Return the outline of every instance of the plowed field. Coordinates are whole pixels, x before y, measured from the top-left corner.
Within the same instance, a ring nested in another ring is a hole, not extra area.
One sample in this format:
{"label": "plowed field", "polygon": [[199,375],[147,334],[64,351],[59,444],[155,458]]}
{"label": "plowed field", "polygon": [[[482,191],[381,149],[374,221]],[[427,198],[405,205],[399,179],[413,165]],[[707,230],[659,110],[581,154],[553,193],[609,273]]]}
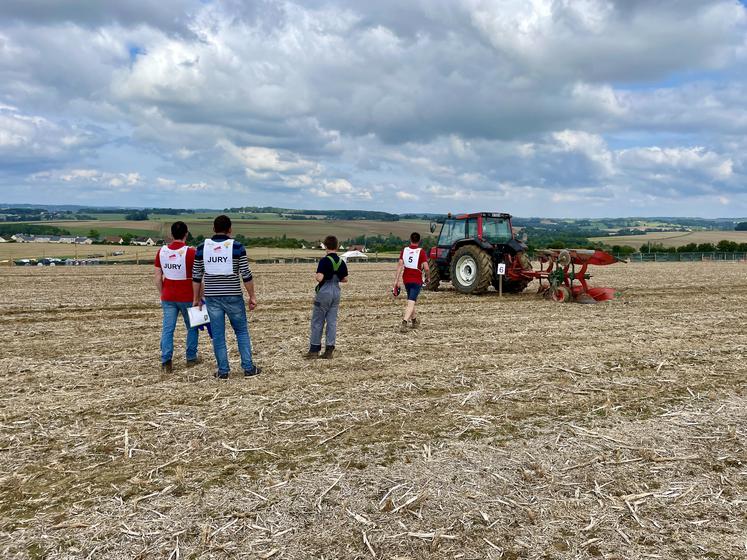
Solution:
{"label": "plowed field", "polygon": [[161,375],[158,354],[161,314],[149,267],[0,268],[0,558],[304,558],[683,559],[743,559],[747,554],[747,330],[747,265],[657,264],[600,267],[592,283],[623,289],[621,300],[597,305],[555,304],[532,295],[465,297],[449,289],[423,295],[418,305],[423,327],[400,335],[398,328],[403,302],[387,295],[394,265],[353,264],[341,307],[337,357],[330,361],[304,362],[313,289],[312,266],[255,266],[259,306],[249,319],[256,360],[265,370],[259,377],[242,378],[232,337],[228,337],[233,370],[229,381],[216,381],[208,337],[200,338],[201,365],[184,368],[182,324],[178,327],[174,374]]}

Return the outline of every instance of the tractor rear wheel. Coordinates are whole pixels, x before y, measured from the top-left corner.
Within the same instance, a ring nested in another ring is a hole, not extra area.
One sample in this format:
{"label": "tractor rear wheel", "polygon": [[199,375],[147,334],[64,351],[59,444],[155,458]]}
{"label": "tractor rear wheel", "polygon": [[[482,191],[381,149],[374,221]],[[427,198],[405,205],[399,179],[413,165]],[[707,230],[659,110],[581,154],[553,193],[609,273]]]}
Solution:
{"label": "tractor rear wheel", "polygon": [[492,259],[485,251],[474,245],[468,245],[462,247],[456,251],[452,260],[451,267],[451,281],[457,291],[468,294],[480,294],[486,292],[491,283],[492,275]]}
{"label": "tractor rear wheel", "polygon": [[[524,279],[516,280],[511,280],[504,276],[502,290],[505,293],[520,293],[524,291],[531,280]],[[524,252],[520,252],[514,257],[519,260],[520,269],[525,270],[532,271],[531,261]],[[497,292],[500,290],[499,283],[499,279],[497,276],[492,279],[492,284]],[[512,265],[512,260],[508,260],[505,265],[508,270]]]}
{"label": "tractor rear wheel", "polygon": [[430,291],[437,291],[439,287],[440,283],[440,277],[438,265],[434,259],[429,259],[428,263],[430,274],[430,280],[425,288]]}

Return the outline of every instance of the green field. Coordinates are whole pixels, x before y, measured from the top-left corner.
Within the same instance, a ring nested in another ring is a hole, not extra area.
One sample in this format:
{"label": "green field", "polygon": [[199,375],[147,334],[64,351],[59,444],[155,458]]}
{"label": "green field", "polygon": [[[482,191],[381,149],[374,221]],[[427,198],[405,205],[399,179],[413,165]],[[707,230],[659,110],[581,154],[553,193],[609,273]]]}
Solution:
{"label": "green field", "polygon": [[597,237],[590,238],[591,242],[633,247],[637,249],[649,243],[660,243],[666,247],[678,247],[694,243],[698,244],[705,243],[715,244],[722,240],[726,240],[741,243],[747,243],[747,231],[694,231],[692,232],[653,232],[642,235]]}
{"label": "green field", "polygon": [[[407,238],[411,232],[418,231],[424,236],[428,234],[428,221],[404,220],[395,222],[364,220],[296,220],[280,219],[276,214],[258,214],[263,219],[237,219],[233,221],[233,233],[251,237],[279,237],[284,236],[312,241],[319,240],[330,234],[342,239],[348,239],[363,235],[387,235],[392,234],[401,238]],[[133,221],[112,219],[112,215],[103,215],[108,219],[80,221],[33,222],[62,228],[81,235],[87,235],[90,230],[95,229],[103,236],[131,234],[137,236],[155,236],[162,238],[168,235],[170,224],[177,219],[185,221],[188,225],[192,234],[208,236],[212,233],[212,216],[203,218],[192,215],[170,216],[154,216],[146,221]],[[266,219],[271,216],[276,219]]]}
{"label": "green field", "polygon": [[[127,233],[137,237],[149,237],[156,236],[160,237],[161,228],[161,224],[157,222],[113,221],[105,221],[100,221],[51,222],[42,222],[46,225],[52,225],[69,231],[73,234],[83,236],[87,236],[91,230],[95,230],[99,232],[100,237],[123,235]],[[126,227],[119,224],[132,224],[133,227]]]}

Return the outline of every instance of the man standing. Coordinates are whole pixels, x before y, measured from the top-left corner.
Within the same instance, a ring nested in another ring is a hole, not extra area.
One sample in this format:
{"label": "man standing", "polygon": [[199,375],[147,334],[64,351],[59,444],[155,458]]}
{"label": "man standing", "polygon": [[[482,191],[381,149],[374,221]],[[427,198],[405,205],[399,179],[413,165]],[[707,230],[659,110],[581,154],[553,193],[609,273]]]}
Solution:
{"label": "man standing", "polygon": [[173,341],[178,315],[182,315],[187,328],[186,351],[187,366],[197,365],[198,339],[198,328],[190,328],[187,311],[193,299],[192,272],[196,249],[185,245],[188,234],[187,224],[179,220],[171,225],[172,243],[161,248],[155,257],[155,283],[160,293],[163,312],[163,320],[161,342],[161,365],[162,371],[169,373],[173,370],[172,359],[174,346]]}
{"label": "man standing", "polygon": [[419,245],[421,238],[420,233],[414,232],[410,236],[410,245],[401,251],[394,283],[394,293],[399,293],[399,279],[401,274],[407,293],[407,305],[401,327],[402,332],[407,330],[409,321],[410,328],[415,328],[419,325],[416,316],[415,305],[423,284],[423,275],[421,271],[425,271],[427,284],[430,280],[430,272],[425,251]]}
{"label": "man standing", "polygon": [[252,274],[249,268],[247,255],[244,246],[230,237],[232,232],[232,224],[229,216],[221,215],[214,219],[214,236],[197,247],[193,275],[193,305],[201,308],[200,290],[204,280],[204,297],[210,320],[213,338],[213,346],[218,368],[216,375],[219,379],[228,379],[230,371],[225,334],[225,320],[227,316],[236,336],[243,370],[246,377],[259,374],[261,369],[252,362],[252,352],[246,312],[241,285],[243,283],[249,297],[248,308],[253,311],[257,304]]}
{"label": "man standing", "polygon": [[[341,294],[340,283],[348,282],[348,271],[346,263],[336,253],[338,246],[338,239],[334,236],[327,236],[324,241],[327,255],[319,261],[315,277],[317,284],[311,321],[309,352],[304,356],[308,359],[332,359],[335,350],[337,326],[337,318]],[[320,357],[322,334],[325,329],[326,323],[325,350]]]}

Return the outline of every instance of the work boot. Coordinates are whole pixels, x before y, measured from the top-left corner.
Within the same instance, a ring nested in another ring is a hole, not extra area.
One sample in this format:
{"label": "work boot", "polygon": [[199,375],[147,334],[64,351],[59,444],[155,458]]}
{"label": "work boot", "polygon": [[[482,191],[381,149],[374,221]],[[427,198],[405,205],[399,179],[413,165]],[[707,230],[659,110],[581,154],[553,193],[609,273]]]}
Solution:
{"label": "work boot", "polygon": [[217,379],[222,380],[228,380],[229,378],[229,374],[228,372],[224,372],[216,371],[215,376]]}
{"label": "work boot", "polygon": [[250,369],[244,370],[244,376],[247,377],[258,375],[261,373],[261,369],[258,366],[254,365]]}
{"label": "work boot", "polygon": [[167,361],[162,363],[161,365],[161,369],[162,373],[172,373],[173,369],[172,359]]}
{"label": "work boot", "polygon": [[411,321],[411,328],[414,329],[415,329],[420,326],[420,324],[417,318],[413,317]]}
{"label": "work boot", "polygon": [[408,321],[404,320],[402,320],[400,327],[400,332],[407,332],[408,330]]}
{"label": "work boot", "polygon": [[201,360],[198,358],[194,358],[196,359],[187,360],[186,362],[186,366],[189,368],[193,367],[201,363]]}
{"label": "work boot", "polygon": [[318,351],[312,351],[310,350],[302,356],[308,360],[314,360],[319,358],[320,356],[320,352]]}
{"label": "work boot", "polygon": [[335,350],[335,346],[326,346],[325,350],[321,356],[318,356],[322,359],[332,359]]}

